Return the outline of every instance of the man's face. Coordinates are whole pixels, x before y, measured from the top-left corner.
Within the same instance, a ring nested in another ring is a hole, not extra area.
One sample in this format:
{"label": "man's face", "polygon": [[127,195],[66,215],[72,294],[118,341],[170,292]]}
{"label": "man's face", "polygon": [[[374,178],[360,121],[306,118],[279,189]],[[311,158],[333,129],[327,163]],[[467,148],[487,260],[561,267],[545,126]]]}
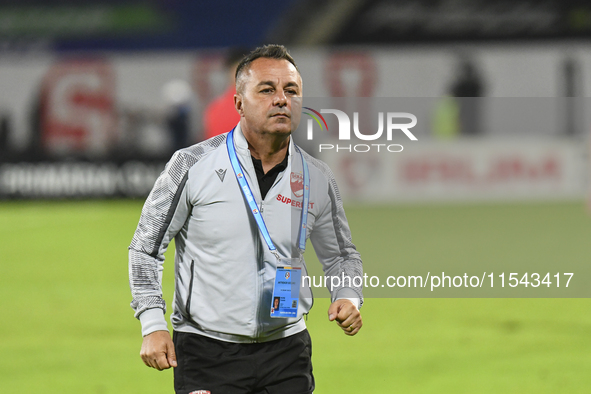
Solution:
{"label": "man's face", "polygon": [[[291,100],[295,97],[301,97],[302,83],[301,78],[297,70],[289,61],[265,58],[258,58],[252,62],[249,69],[240,77],[242,85],[235,97],[235,105],[241,117],[241,123],[247,132],[253,132],[261,134],[288,134],[297,128],[301,115],[301,100]],[[292,112],[292,103],[294,107]]]}

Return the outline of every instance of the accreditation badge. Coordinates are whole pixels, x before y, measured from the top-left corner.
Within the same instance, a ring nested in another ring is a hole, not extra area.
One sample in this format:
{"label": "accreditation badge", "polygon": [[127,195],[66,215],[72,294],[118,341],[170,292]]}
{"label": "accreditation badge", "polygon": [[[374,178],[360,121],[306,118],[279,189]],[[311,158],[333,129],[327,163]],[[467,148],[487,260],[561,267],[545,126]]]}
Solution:
{"label": "accreditation badge", "polygon": [[299,294],[301,279],[301,267],[277,267],[274,285],[270,316],[283,318],[290,317],[296,317],[299,304]]}

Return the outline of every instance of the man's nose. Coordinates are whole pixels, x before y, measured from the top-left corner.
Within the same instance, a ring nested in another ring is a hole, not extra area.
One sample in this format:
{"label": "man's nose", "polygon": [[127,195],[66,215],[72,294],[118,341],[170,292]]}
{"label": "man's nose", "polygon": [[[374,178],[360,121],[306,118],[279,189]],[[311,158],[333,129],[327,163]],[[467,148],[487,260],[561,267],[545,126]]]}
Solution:
{"label": "man's nose", "polygon": [[287,105],[287,97],[283,91],[278,91],[276,95],[274,97],[274,101],[273,103],[274,105],[282,107]]}

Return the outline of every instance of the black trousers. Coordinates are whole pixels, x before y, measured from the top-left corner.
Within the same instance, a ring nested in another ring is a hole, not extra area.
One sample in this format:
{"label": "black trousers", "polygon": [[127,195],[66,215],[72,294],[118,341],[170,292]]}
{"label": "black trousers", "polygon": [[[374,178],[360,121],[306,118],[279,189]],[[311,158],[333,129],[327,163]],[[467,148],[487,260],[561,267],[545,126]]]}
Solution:
{"label": "black trousers", "polygon": [[311,341],[308,331],[305,330],[292,336],[269,342],[247,344],[226,342],[191,333],[174,332],[173,337],[178,365],[174,371],[174,386],[176,394],[188,394],[192,393],[207,394],[311,394],[315,388],[311,362]]}

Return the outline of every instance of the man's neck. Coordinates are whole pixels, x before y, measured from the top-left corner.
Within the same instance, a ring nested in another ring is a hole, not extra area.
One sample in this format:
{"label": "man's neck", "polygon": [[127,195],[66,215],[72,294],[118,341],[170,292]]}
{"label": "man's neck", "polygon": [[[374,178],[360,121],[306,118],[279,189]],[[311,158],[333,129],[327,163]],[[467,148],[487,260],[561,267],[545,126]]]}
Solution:
{"label": "man's neck", "polygon": [[260,160],[262,164],[264,173],[266,173],[278,164],[282,162],[286,155],[289,144],[290,135],[262,134],[243,130],[243,133],[247,141],[249,150],[254,158]]}

